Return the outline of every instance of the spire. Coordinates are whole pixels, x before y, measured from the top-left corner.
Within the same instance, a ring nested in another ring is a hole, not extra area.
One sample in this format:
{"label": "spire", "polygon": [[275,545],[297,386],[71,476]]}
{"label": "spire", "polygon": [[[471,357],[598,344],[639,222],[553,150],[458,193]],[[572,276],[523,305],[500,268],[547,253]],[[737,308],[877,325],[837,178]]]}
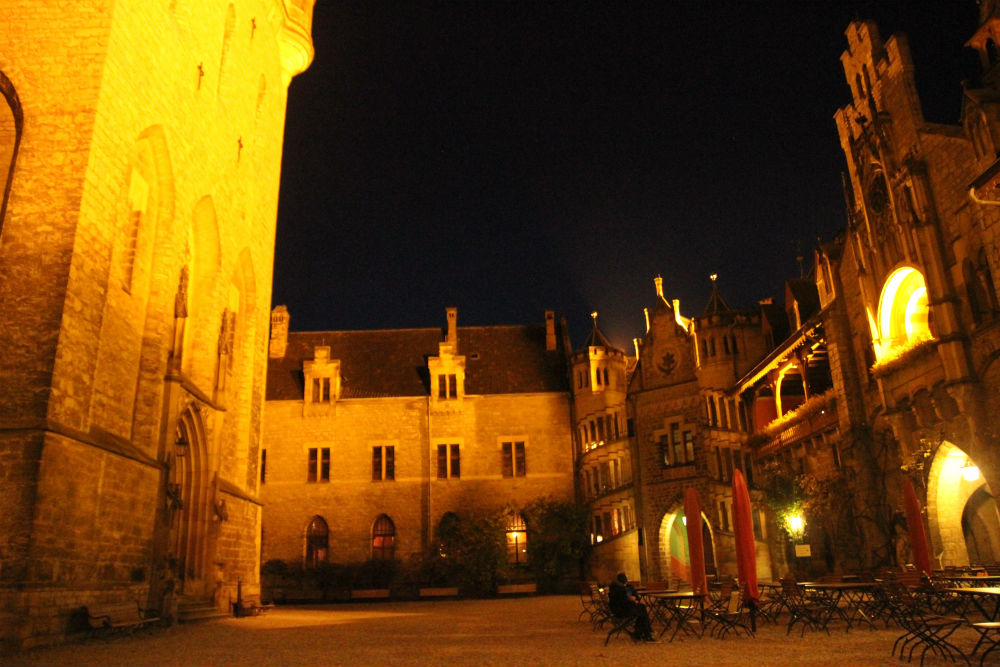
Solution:
{"label": "spire", "polygon": [[732,309],[718,293],[717,274],[711,274],[710,277],[713,285],[712,294],[704,311],[703,315],[714,315],[727,312],[731,312]]}
{"label": "spire", "polygon": [[591,313],[593,321],[593,328],[586,344],[587,347],[603,347],[609,349],[616,349],[607,339],[599,329],[597,323],[598,314],[596,310]]}

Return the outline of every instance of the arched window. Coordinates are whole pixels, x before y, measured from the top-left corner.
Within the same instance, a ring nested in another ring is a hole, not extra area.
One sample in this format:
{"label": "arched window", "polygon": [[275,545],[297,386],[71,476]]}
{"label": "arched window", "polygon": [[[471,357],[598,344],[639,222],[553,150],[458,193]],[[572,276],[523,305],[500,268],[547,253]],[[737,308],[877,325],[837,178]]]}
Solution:
{"label": "arched window", "polygon": [[886,282],[880,299],[877,322],[879,338],[875,343],[876,358],[880,360],[887,358],[896,349],[909,347],[922,341],[931,339],[930,318],[926,285],[922,273],[911,267],[904,267],[892,273]]}
{"label": "arched window", "polygon": [[372,534],[372,558],[375,560],[390,560],[394,558],[395,546],[395,528],[391,518],[382,513],[374,522]]}
{"label": "arched window", "polygon": [[460,546],[460,529],[461,529],[459,517],[454,512],[447,512],[442,517],[438,527],[438,547],[439,555],[443,558],[453,558],[457,556]]}
{"label": "arched window", "polygon": [[329,535],[328,526],[325,520],[319,516],[314,516],[307,529],[306,538],[306,569],[314,569],[323,563],[327,563],[329,542]]}
{"label": "arched window", "polygon": [[20,103],[12,84],[1,71],[0,74],[0,137],[0,232],[2,232],[7,202],[9,197],[14,170],[14,165],[23,127],[23,115]]}
{"label": "arched window", "polygon": [[513,512],[507,515],[506,527],[507,559],[509,564],[522,565],[527,563],[527,545],[526,526],[522,516],[519,513]]}
{"label": "arched window", "polygon": [[982,305],[987,316],[992,317],[998,312],[998,305],[997,296],[988,260],[987,253],[985,248],[981,248],[978,254],[977,275],[982,290],[983,300]]}

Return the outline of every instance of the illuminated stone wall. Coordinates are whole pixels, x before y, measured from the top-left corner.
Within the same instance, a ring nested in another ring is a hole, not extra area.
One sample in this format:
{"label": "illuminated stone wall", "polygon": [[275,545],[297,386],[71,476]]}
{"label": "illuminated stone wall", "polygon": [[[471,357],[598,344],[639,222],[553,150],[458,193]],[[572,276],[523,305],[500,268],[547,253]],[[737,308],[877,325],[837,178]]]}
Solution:
{"label": "illuminated stone wall", "polygon": [[[323,417],[303,417],[302,401],[267,401],[264,438],[267,454],[266,481],[260,490],[265,509],[263,529],[263,560],[281,559],[294,566],[304,563],[306,528],[314,515],[322,516],[329,526],[329,563],[363,562],[372,556],[372,526],[378,515],[387,514],[396,526],[396,557],[403,561],[426,550],[445,512],[491,511],[509,504],[517,509],[542,496],[572,500],[574,491],[568,396],[564,394],[499,395],[466,396],[460,413],[447,416],[428,414],[426,398],[343,399],[336,404],[336,413]],[[526,438],[527,476],[503,478],[501,467],[501,442],[505,435]],[[437,442],[456,443],[461,445],[461,478],[437,480]],[[372,446],[389,444],[395,447],[395,480],[372,482]],[[307,482],[308,448],[331,449],[330,482]]]}
{"label": "illuminated stone wall", "polygon": [[[0,343],[5,351],[0,372],[0,517],[0,640],[5,648],[55,641],[72,630],[70,615],[88,602],[135,599],[144,606],[163,605],[164,578],[182,523],[187,543],[200,545],[188,558],[183,593],[225,603],[238,578],[256,586],[259,509],[255,497],[277,195],[287,84],[311,59],[311,3],[253,0],[226,2],[87,0],[67,6],[40,0],[16,0],[0,5],[0,74],[7,83],[0,105],[16,103],[24,115],[9,198],[0,225]],[[179,416],[186,410],[197,418],[189,476],[180,480],[174,446]],[[175,483],[194,500],[183,511],[167,511],[166,483]],[[212,522],[223,500],[231,518]]]}

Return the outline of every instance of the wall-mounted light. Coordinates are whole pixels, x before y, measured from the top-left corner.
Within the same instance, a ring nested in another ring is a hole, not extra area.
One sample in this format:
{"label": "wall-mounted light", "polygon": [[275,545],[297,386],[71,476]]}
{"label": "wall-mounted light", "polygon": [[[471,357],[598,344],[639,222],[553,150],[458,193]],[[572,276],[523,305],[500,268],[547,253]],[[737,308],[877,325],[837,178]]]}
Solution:
{"label": "wall-mounted light", "polygon": [[980,476],[980,470],[968,457],[960,470],[962,477],[965,481],[977,481]]}
{"label": "wall-mounted light", "polygon": [[787,517],[787,529],[789,533],[793,538],[797,539],[801,538],[804,532],[805,520],[801,514],[792,514]]}
{"label": "wall-mounted light", "polygon": [[183,457],[187,455],[189,448],[189,443],[183,434],[179,434],[175,442],[175,455],[178,457]]}

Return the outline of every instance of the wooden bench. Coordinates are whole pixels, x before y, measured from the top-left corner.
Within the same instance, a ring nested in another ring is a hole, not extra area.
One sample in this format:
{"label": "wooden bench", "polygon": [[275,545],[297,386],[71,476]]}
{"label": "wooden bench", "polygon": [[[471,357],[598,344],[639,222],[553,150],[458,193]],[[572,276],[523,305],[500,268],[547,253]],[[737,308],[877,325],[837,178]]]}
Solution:
{"label": "wooden bench", "polygon": [[86,606],[88,622],[92,630],[105,630],[111,632],[124,632],[129,633],[141,627],[159,621],[159,616],[150,610],[143,609],[139,606],[137,600],[111,603],[96,603]]}

